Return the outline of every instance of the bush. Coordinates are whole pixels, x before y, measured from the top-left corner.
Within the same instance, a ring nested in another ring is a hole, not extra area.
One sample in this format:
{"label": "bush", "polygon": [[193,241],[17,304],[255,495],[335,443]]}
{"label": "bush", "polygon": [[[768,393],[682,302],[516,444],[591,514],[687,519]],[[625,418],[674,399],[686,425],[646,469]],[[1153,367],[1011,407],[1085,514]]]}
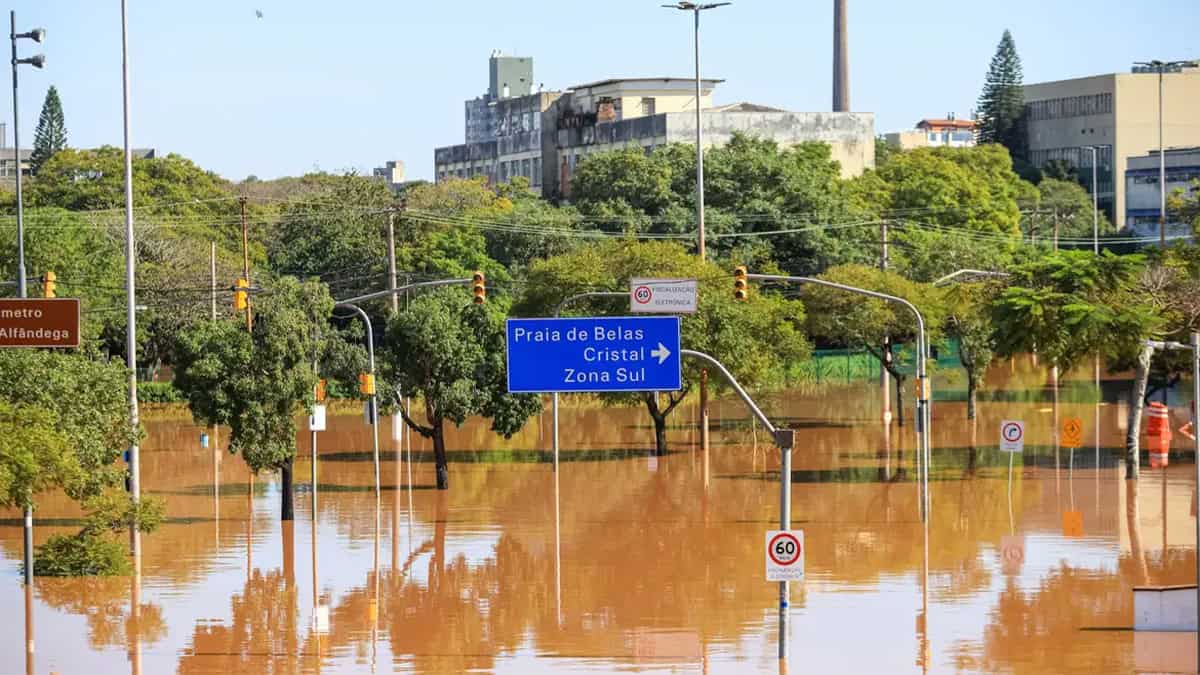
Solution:
{"label": "bush", "polygon": [[144,382],[138,381],[137,386],[139,403],[180,403],[185,401],[184,395],[170,382]]}
{"label": "bush", "polygon": [[75,535],[56,535],[49,538],[46,543],[36,548],[34,570],[36,576],[64,577],[69,576],[110,576],[130,574],[131,569],[126,548],[112,539],[85,531]]}

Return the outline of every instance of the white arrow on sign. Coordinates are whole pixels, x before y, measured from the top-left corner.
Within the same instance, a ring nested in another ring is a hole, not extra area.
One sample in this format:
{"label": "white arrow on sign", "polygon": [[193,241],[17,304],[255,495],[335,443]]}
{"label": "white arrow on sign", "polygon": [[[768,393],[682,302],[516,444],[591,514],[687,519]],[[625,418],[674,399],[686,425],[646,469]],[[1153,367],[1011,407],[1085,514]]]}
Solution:
{"label": "white arrow on sign", "polygon": [[651,351],[650,354],[653,357],[657,357],[661,366],[671,354],[670,350],[659,341],[657,349]]}

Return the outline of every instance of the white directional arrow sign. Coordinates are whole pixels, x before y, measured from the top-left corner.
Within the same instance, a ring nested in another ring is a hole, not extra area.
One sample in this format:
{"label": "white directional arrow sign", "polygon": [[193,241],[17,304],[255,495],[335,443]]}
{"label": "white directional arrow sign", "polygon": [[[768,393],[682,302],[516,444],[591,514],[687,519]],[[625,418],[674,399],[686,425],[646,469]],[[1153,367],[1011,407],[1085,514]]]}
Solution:
{"label": "white directional arrow sign", "polygon": [[651,351],[650,356],[655,357],[659,359],[659,365],[661,365],[670,357],[671,353],[669,349],[660,342],[659,341],[657,348]]}

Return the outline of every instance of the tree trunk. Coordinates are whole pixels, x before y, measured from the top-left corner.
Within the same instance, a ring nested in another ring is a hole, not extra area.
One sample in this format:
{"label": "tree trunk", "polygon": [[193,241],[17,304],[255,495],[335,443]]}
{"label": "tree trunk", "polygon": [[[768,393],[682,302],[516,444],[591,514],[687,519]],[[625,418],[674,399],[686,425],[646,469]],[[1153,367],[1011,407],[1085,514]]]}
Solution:
{"label": "tree trunk", "polygon": [[667,443],[665,417],[660,416],[654,416],[655,438],[655,456],[665,456],[667,453]]}
{"label": "tree trunk", "polygon": [[289,458],[281,468],[281,521],[294,521],[293,477],[293,459]]}
{"label": "tree trunk", "polygon": [[896,406],[894,411],[898,426],[903,427],[905,423],[905,417],[903,401],[903,379],[899,374],[892,372],[892,377],[894,378],[896,393]]}
{"label": "tree trunk", "polygon": [[967,419],[972,420],[976,419],[977,401],[977,387],[975,374],[971,369],[967,369],[967,384],[968,388],[967,397]]}
{"label": "tree trunk", "polygon": [[438,419],[433,424],[433,431],[432,436],[435,458],[436,482],[436,486],[438,490],[447,490],[449,486],[448,479],[448,463],[445,449],[444,430],[444,420]]}
{"label": "tree trunk", "polygon": [[1145,346],[1138,357],[1133,388],[1130,395],[1126,442],[1126,470],[1125,474],[1127,479],[1137,479],[1139,471],[1140,443],[1141,422],[1150,371],[1150,366],[1153,350]]}

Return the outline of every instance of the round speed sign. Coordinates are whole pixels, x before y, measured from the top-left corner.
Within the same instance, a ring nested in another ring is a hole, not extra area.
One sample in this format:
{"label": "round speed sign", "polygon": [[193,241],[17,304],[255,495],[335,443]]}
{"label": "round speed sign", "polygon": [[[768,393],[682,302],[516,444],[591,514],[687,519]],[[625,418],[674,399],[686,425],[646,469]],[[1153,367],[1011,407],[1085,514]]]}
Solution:
{"label": "round speed sign", "polygon": [[802,552],[802,546],[798,538],[789,532],[780,532],[769,541],[768,548],[768,554],[774,563],[781,566],[788,566],[800,559]]}

